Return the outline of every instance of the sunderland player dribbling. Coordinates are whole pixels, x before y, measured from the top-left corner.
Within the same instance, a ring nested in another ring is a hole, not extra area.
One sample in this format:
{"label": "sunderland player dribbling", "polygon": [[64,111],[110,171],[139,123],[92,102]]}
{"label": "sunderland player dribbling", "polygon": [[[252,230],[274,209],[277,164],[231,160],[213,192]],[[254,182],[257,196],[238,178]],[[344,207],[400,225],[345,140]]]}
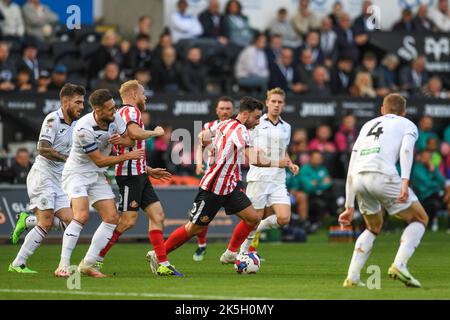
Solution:
{"label": "sunderland player dribbling", "polygon": [[[360,272],[370,255],[375,239],[381,231],[383,223],[383,216],[382,209],[386,210],[389,215],[394,215],[403,220],[408,224],[401,237],[400,246],[393,263],[387,272],[390,277],[402,281],[406,286],[415,287],[421,287],[420,282],[411,275],[407,267],[408,261],[420,243],[428,222],[428,217],[424,209],[413,192],[409,187],[409,181],[414,155],[414,146],[418,136],[418,130],[415,124],[405,118],[406,112],[406,100],[398,94],[390,94],[384,98],[381,110],[381,116],[368,122],[363,126],[354,146],[349,166],[346,187],[346,209],[339,217],[339,222],[343,225],[349,225],[353,219],[355,195],[360,210],[364,218],[367,228],[357,239],[346,279],[343,284],[344,287],[359,286],[365,286],[360,279]],[[396,165],[398,159],[400,163],[401,175],[397,174]]]}
{"label": "sunderland player dribbling", "polygon": [[[61,177],[64,165],[70,151],[72,143],[72,131],[84,108],[84,99],[85,91],[84,87],[68,83],[62,87],[60,94],[61,108],[47,115],[41,127],[37,149],[39,153],[27,177],[27,189],[30,200],[30,209],[35,211],[37,219],[37,224],[27,235],[22,246],[15,259],[10,265],[8,270],[12,272],[25,273],[37,273],[26,266],[27,259],[33,254],[52,227],[57,215],[64,223],[69,224],[73,215],[68,198],[61,187]],[[19,221],[13,233],[13,243],[18,241],[20,234],[25,228],[26,220],[21,212],[22,217]]]}

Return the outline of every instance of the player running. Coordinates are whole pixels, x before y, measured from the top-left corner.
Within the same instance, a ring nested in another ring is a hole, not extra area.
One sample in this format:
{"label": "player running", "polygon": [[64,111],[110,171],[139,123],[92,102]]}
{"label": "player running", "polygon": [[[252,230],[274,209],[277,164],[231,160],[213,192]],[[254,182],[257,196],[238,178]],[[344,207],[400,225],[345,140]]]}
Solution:
{"label": "player running", "polygon": [[[145,156],[143,159],[120,162],[116,166],[116,181],[119,187],[120,196],[119,209],[122,213],[118,224],[110,240],[100,252],[98,267],[101,266],[105,256],[123,233],[134,226],[138,218],[139,208],[144,210],[149,220],[149,231],[148,236],[159,264],[157,270],[152,271],[159,275],[178,276],[182,275],[168,261],[164,243],[163,231],[164,211],[149,179],[149,175],[157,179],[169,179],[172,175],[164,169],[148,167]],[[165,132],[161,127],[157,127],[152,131],[145,130],[144,124],[142,120],[141,113],[145,108],[146,97],[144,87],[135,80],[131,80],[122,84],[119,90],[123,105],[118,112],[126,124],[129,137],[137,142],[133,148],[118,146],[118,155],[124,155],[134,150],[141,150],[145,153],[145,140],[154,137],[162,136]]]}
{"label": "player running", "polygon": [[125,123],[116,111],[115,103],[110,92],[104,88],[95,91],[90,95],[89,102],[94,110],[81,118],[74,128],[72,148],[62,174],[63,188],[69,197],[73,211],[73,219],[64,232],[60,264],[55,272],[55,276],[68,278],[71,254],[76,245],[81,231],[88,220],[89,214],[89,205],[93,206],[99,213],[103,221],[94,234],[88,251],[78,267],[79,272],[94,277],[106,277],[95,266],[101,249],[105,247],[111,237],[119,221],[119,217],[114,200],[115,196],[105,175],[105,168],[127,160],[141,160],[144,156],[143,150],[136,150],[117,156],[110,156],[111,150],[114,144],[133,146],[134,142],[128,137]]}
{"label": "player running", "polygon": [[[407,268],[407,263],[419,244],[428,223],[428,217],[424,209],[413,192],[409,187],[410,174],[414,155],[414,146],[418,136],[418,129],[411,121],[405,118],[406,112],[406,100],[398,94],[389,94],[384,98],[381,110],[382,116],[367,122],[363,127],[355,143],[350,161],[346,185],[346,195],[345,210],[339,217],[339,224],[344,225],[349,225],[353,219],[355,194],[358,201],[358,205],[366,223],[367,229],[358,237],[346,279],[343,284],[344,287],[359,286],[365,286],[360,280],[360,272],[369,257],[374,241],[381,230],[383,223],[383,208],[391,215],[394,215],[408,223],[402,235],[399,248],[393,264],[388,270],[388,274],[391,278],[398,279],[408,287],[421,287],[421,283],[411,275]],[[397,174],[396,163],[400,160],[401,176]]]}
{"label": "player running", "polygon": [[[268,166],[285,167],[290,164],[290,159],[283,159],[277,163],[273,163],[250,147],[250,141],[248,131],[258,125],[262,113],[263,103],[253,98],[245,97],[240,100],[240,110],[236,118],[220,122],[207,131],[203,131],[199,136],[204,147],[211,143],[214,147],[213,152],[214,163],[209,167],[200,183],[200,188],[193,205],[188,223],[176,229],[165,242],[166,249],[169,253],[182,245],[199,232],[213,220],[220,208],[224,207],[227,214],[237,214],[242,220],[235,228],[232,238],[226,251],[219,260],[224,264],[235,263],[237,251],[250,232],[257,226],[261,219],[255,211],[240,182],[241,171],[240,166],[245,156],[249,156],[251,163],[260,166]],[[156,263],[153,258],[150,263]]]}
{"label": "player running", "polygon": [[[230,119],[233,114],[234,110],[233,100],[230,97],[224,96],[219,98],[216,104],[216,112],[218,119],[209,122],[204,125],[203,129],[208,130],[222,121]],[[201,175],[205,173],[203,165],[203,159],[204,149],[207,153],[206,165],[208,166],[213,159],[211,159],[211,153],[212,149],[210,144],[207,148],[203,147],[199,140],[199,145],[196,151],[196,174]],[[208,226],[205,226],[203,230],[197,235],[197,239],[198,247],[195,252],[193,256],[193,260],[198,262],[203,261],[206,253],[206,249],[207,245],[206,240],[206,235],[208,231]]]}
{"label": "player running", "polygon": [[[257,212],[263,219],[255,231],[252,231],[244,242],[241,247],[241,252],[256,251],[258,242],[259,235],[262,231],[274,228],[279,228],[289,223],[291,215],[290,197],[286,187],[286,171],[282,168],[267,168],[251,165],[247,177],[247,186],[246,193]],[[252,144],[255,148],[262,149],[266,156],[275,162],[288,157],[287,150],[290,141],[291,133],[291,126],[280,117],[285,104],[285,92],[280,88],[275,88],[267,92],[266,105],[269,111],[262,116],[260,123],[255,129],[250,132],[250,139]],[[295,177],[298,173],[300,168],[291,162],[289,169]]]}
{"label": "player running", "polygon": [[[37,146],[38,155],[27,177],[27,189],[30,200],[30,209],[34,211],[36,224],[27,235],[15,259],[9,266],[8,271],[22,273],[37,273],[26,266],[27,260],[36,250],[51,229],[56,219],[69,225],[73,215],[67,196],[61,188],[61,175],[72,144],[72,131],[84,108],[84,102],[85,88],[74,84],[66,83],[59,92],[61,108],[47,115],[42,125]],[[12,239],[16,244],[26,225],[26,217],[21,214]]]}

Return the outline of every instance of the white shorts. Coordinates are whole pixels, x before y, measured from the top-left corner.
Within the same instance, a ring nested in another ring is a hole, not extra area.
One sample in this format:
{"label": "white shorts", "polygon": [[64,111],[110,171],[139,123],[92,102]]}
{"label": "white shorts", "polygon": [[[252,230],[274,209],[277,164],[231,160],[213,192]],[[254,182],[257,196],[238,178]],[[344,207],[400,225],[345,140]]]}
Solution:
{"label": "white shorts", "polygon": [[281,184],[269,182],[257,181],[252,181],[247,183],[246,194],[251,201],[255,209],[264,209],[265,207],[269,207],[275,204],[284,204],[291,205],[290,197],[285,184]]}
{"label": "white shorts", "polygon": [[73,199],[83,197],[88,197],[90,206],[101,200],[116,199],[110,184],[105,175],[101,172],[83,173],[69,172],[71,173],[64,173],[62,179],[63,190],[67,193],[69,199]]}
{"label": "white shorts", "polygon": [[383,208],[387,211],[389,215],[394,215],[409,208],[413,202],[418,201],[418,199],[414,192],[409,187],[409,196],[406,202],[402,203],[397,203],[397,198],[400,194],[401,188],[401,177],[397,175],[387,175],[382,173],[372,172],[363,172],[353,176],[353,188],[358,202],[359,208],[362,214],[370,215],[378,213]]}
{"label": "white shorts", "polygon": [[45,173],[32,167],[27,177],[27,190],[30,201],[29,209],[33,211],[36,207],[40,210],[53,210],[56,212],[63,208],[70,208],[69,199],[62,189],[60,179],[50,174]]}

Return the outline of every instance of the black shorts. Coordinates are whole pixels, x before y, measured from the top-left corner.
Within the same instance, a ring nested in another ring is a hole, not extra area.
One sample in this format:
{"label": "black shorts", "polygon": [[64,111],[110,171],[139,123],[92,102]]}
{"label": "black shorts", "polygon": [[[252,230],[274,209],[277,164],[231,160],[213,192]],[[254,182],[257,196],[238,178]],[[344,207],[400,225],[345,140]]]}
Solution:
{"label": "black shorts", "polygon": [[243,184],[239,182],[234,191],[227,195],[218,195],[212,192],[200,189],[194,201],[193,207],[190,213],[190,221],[197,225],[208,225],[214,218],[220,209],[223,207],[227,215],[236,214],[253,204],[247,196]]}
{"label": "black shorts", "polygon": [[116,181],[119,187],[120,198],[119,205],[119,211],[123,212],[128,211],[138,211],[141,207],[143,211],[147,206],[151,204],[160,201],[154,190],[147,173],[141,175],[137,176],[116,176]]}

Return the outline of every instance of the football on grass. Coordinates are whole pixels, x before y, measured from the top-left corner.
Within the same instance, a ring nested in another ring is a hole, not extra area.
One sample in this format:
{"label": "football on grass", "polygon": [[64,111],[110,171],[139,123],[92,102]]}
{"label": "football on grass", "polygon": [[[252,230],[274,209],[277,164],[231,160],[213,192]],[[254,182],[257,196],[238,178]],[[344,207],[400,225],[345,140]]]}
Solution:
{"label": "football on grass", "polygon": [[258,272],[261,264],[260,259],[256,252],[252,252],[248,253],[243,253],[239,254],[235,262],[235,269],[237,273],[242,274],[254,274]]}

